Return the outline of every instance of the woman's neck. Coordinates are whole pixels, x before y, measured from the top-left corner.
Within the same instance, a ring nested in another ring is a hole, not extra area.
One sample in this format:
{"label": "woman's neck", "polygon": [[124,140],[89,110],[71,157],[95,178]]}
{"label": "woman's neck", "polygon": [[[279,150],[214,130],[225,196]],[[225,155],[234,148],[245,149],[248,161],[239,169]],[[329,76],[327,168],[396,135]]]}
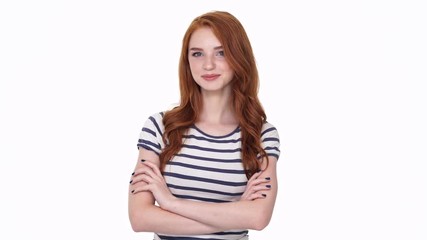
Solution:
{"label": "woman's neck", "polygon": [[202,112],[200,113],[198,122],[201,122],[209,124],[220,125],[226,124],[227,125],[237,125],[237,121],[235,115],[230,95],[225,95],[203,94],[203,105]]}

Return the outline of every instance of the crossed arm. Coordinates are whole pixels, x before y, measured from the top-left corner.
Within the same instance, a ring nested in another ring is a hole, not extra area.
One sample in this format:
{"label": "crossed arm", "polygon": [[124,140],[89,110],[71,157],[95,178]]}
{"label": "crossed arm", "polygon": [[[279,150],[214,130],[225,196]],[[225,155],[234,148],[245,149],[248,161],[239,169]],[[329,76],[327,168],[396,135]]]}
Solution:
{"label": "crossed arm", "polygon": [[[273,211],[277,194],[278,187],[276,169],[276,159],[270,156],[268,167],[262,166],[263,171],[257,173],[249,180],[244,193],[239,201],[223,203],[216,203],[200,202],[177,198],[171,194],[158,167],[159,165],[159,158],[154,152],[140,148],[138,160],[129,188],[129,217],[133,230],[137,232],[154,232],[166,234],[204,234],[235,229],[248,229],[261,230],[267,226],[271,218]],[[141,159],[147,159],[143,163]],[[154,204],[156,200],[158,205]]]}

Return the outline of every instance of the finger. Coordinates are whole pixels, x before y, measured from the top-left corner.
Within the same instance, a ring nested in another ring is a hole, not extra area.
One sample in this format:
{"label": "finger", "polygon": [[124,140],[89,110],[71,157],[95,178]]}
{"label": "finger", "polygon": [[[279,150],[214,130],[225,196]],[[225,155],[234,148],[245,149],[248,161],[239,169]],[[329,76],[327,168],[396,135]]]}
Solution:
{"label": "finger", "polygon": [[142,163],[147,166],[150,167],[153,172],[156,173],[157,176],[162,176],[162,174],[158,166],[155,164],[151,162],[147,161],[143,161]]}
{"label": "finger", "polygon": [[136,175],[138,176],[134,176],[130,182],[131,185],[134,185],[140,182],[145,182],[143,183],[149,184],[153,182],[153,176],[152,178],[149,174],[143,173],[141,174]]}
{"label": "finger", "polygon": [[250,183],[251,185],[252,186],[263,184],[265,183],[266,184],[272,180],[269,178],[259,178],[254,180]]}
{"label": "finger", "polygon": [[247,185],[247,189],[250,189],[260,185],[267,185],[270,180],[264,179],[265,178],[261,179],[256,179],[251,182]]}
{"label": "finger", "polygon": [[249,182],[250,182],[258,178],[262,172],[263,171],[259,171],[255,173],[254,173],[248,181]]}
{"label": "finger", "polygon": [[263,199],[267,197],[267,194],[263,193],[253,193],[255,194],[251,194],[250,199],[251,200],[259,199]]}
{"label": "finger", "polygon": [[255,193],[261,191],[271,190],[271,185],[266,184],[268,185],[266,185],[262,184],[264,185],[259,185],[254,187],[251,189],[253,193]]}
{"label": "finger", "polygon": [[150,168],[145,165],[141,164],[142,165],[138,165],[138,166],[133,173],[132,176],[135,176],[139,174],[144,173],[145,170],[146,172],[146,169]]}
{"label": "finger", "polygon": [[150,186],[148,185],[143,185],[145,186],[140,186],[136,187],[130,191],[131,194],[135,194],[141,192],[145,192],[150,191]]}
{"label": "finger", "polygon": [[[137,174],[143,170],[141,169],[148,168],[152,168],[152,165],[150,164],[145,164],[143,163],[149,162],[150,162],[150,161],[143,159],[141,159],[139,163],[141,164],[138,164],[136,169],[135,170],[132,174],[133,175]],[[154,163],[153,165],[155,166]]]}
{"label": "finger", "polygon": [[143,165],[142,166],[137,168],[132,176],[133,177],[135,177],[141,174],[147,174],[151,176],[152,177],[154,177],[156,175],[150,167]]}
{"label": "finger", "polygon": [[250,194],[247,198],[243,199],[246,200],[251,201],[262,197],[262,195],[260,194],[252,193],[254,194]]}
{"label": "finger", "polygon": [[136,185],[135,184],[143,182],[144,183],[148,183],[146,182],[145,182],[143,176],[145,174],[138,174],[138,175],[132,178],[129,183],[132,185]]}
{"label": "finger", "polygon": [[[156,166],[154,165],[155,168],[153,169],[150,167],[146,166],[146,171],[148,175],[154,179],[159,182],[163,182],[164,181],[164,177],[163,176],[160,172],[161,171],[156,171]],[[145,164],[144,162],[143,164]]]}

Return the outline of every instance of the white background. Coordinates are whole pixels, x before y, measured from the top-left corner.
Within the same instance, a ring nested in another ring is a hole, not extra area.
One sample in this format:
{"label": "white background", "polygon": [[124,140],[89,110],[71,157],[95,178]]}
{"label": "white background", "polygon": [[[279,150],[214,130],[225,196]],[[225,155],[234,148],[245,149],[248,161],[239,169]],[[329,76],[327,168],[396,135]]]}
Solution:
{"label": "white background", "polygon": [[357,239],[427,239],[427,150],[426,105],[427,28],[426,7],[415,1],[313,1],[152,1],[11,1],[0,2],[0,239],[152,239],[152,233],[135,233],[131,230],[127,213],[127,186],[137,157],[136,143],[144,121],[149,115],[167,108],[178,101],[177,67],[182,37],[191,19],[209,10],[226,10],[238,17],[245,27],[252,42],[261,78],[260,96],[270,121],[279,129],[283,151],[278,164],[280,190],[272,221],[263,232],[250,232],[251,239],[328,240]]}

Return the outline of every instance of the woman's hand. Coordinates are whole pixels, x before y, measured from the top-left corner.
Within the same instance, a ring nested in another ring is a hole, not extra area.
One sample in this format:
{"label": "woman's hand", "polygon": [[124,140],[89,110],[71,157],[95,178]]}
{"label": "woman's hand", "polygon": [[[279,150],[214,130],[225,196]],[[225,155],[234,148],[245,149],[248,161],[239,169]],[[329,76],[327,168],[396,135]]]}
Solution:
{"label": "woman's hand", "polygon": [[133,195],[134,194],[145,191],[150,191],[161,208],[166,209],[167,204],[176,199],[172,194],[169,189],[165,181],[161,172],[158,167],[154,164],[148,161],[142,161],[142,167],[136,169],[132,177],[130,184],[134,185],[139,182],[147,183],[142,185],[140,184],[131,191]]}
{"label": "woman's hand", "polygon": [[[167,210],[167,205],[178,198],[173,196],[168,187],[158,167],[154,164],[148,161],[145,161],[141,163],[143,166],[136,169],[132,177],[130,184],[136,187],[132,190],[133,195],[134,194],[145,191],[150,191],[153,195],[160,207]],[[261,171],[254,174],[248,181],[245,191],[242,195],[239,201],[251,201],[257,199],[265,198],[266,196],[265,192],[270,190],[271,186],[267,183],[271,180],[268,178],[258,178],[262,173]],[[145,184],[136,186],[138,182],[144,182]]]}
{"label": "woman's hand", "polygon": [[245,191],[242,196],[241,195],[240,201],[245,201],[245,200],[249,201],[266,197],[266,194],[262,192],[264,192],[270,190],[271,186],[267,183],[271,180],[268,178],[269,177],[265,178],[258,179],[262,172],[260,171],[256,173],[248,180]]}

